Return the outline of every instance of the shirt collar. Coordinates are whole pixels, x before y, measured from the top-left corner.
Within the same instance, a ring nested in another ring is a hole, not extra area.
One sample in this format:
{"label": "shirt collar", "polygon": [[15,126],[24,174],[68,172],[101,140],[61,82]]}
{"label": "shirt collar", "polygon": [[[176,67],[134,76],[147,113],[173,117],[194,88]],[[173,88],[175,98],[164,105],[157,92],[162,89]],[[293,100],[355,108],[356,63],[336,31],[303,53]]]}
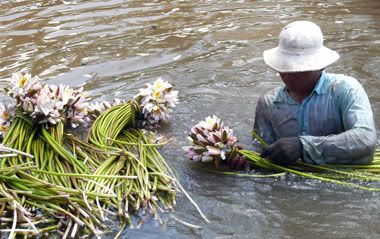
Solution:
{"label": "shirt collar", "polygon": [[[313,90],[313,92],[314,92],[319,95],[327,93],[327,91],[326,87],[324,87],[326,80],[326,74],[324,70],[323,70],[319,79]],[[288,94],[286,88],[286,86],[282,86],[277,93],[276,98],[275,96],[274,102],[280,103],[285,102],[289,103],[293,102],[293,101]]]}
{"label": "shirt collar", "polygon": [[318,95],[325,94],[327,93],[327,89],[328,88],[324,87],[326,80],[326,74],[324,70],[323,70],[319,80],[318,81],[313,91],[317,93]]}

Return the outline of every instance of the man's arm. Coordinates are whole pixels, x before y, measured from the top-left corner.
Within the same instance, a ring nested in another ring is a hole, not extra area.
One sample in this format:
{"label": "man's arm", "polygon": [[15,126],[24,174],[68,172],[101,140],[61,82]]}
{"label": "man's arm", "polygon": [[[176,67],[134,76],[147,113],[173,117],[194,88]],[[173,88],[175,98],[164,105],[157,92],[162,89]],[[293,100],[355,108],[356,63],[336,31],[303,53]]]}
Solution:
{"label": "man's arm", "polygon": [[270,121],[269,103],[264,94],[259,99],[257,105],[255,113],[255,118],[253,130],[267,143],[270,144],[274,142],[275,141],[275,137]]}
{"label": "man's arm", "polygon": [[324,136],[299,136],[303,145],[303,157],[306,162],[316,164],[363,164],[368,163],[373,159],[373,155],[376,145],[377,137],[373,119],[373,115],[368,97],[363,88],[360,86],[354,89],[349,89],[342,93],[338,103],[342,112],[341,113],[343,125],[346,131],[340,134]]}

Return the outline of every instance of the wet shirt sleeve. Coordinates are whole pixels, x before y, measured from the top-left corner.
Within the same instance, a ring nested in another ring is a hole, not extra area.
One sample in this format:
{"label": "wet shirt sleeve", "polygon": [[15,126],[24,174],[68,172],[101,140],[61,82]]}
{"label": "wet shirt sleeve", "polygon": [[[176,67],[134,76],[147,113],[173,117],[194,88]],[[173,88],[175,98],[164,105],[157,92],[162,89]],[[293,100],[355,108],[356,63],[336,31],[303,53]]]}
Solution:
{"label": "wet shirt sleeve", "polygon": [[[264,95],[259,98],[256,109],[255,114],[255,119],[254,126],[253,130],[267,143],[270,144],[274,142],[275,141],[275,137],[272,125],[271,124],[271,120],[269,111],[268,102],[267,103]],[[260,149],[261,145],[256,141],[254,141],[254,147]]]}
{"label": "wet shirt sleeve", "polygon": [[345,132],[324,136],[312,136],[308,135],[300,136],[304,150],[303,154],[305,162],[316,164],[361,164],[370,162],[372,160],[377,138],[374,124],[373,115],[368,97],[361,85],[358,83],[353,87],[349,86],[342,89],[334,98],[340,111],[341,121]]}

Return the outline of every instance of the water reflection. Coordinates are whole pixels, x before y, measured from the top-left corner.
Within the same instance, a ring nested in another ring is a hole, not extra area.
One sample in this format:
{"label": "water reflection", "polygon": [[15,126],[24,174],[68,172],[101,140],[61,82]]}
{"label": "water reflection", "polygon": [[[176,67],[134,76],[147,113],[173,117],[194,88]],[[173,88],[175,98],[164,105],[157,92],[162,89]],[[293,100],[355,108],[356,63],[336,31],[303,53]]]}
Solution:
{"label": "water reflection", "polygon": [[[214,113],[234,129],[244,147],[250,148],[251,140],[248,131],[252,128],[255,105],[259,95],[281,83],[274,71],[267,68],[261,59],[262,51],[274,47],[277,43],[277,35],[283,26],[291,21],[303,19],[315,21],[320,25],[325,35],[326,45],[341,54],[341,60],[329,68],[330,72],[349,74],[359,79],[367,91],[374,110],[376,125],[380,129],[380,85],[378,79],[380,72],[380,14],[380,2],[376,0],[360,1],[243,1],[211,1],[207,0],[179,1],[130,1],[122,0],[100,1],[21,1],[0,1],[0,78],[4,79],[14,72],[24,68],[50,82],[84,86],[95,98],[110,99],[116,96],[127,98],[135,94],[138,88],[160,76],[169,81],[180,91],[180,105],[176,108],[170,124],[160,130],[167,137],[173,137],[173,142],[162,151],[179,174],[184,185],[211,220],[212,224],[205,224],[194,209],[182,195],[178,196],[178,205],[174,214],[179,218],[203,226],[202,230],[194,230],[173,221],[167,215],[163,216],[164,225],[158,225],[154,220],[147,220],[141,230],[126,230],[122,236],[133,238],[289,238],[332,238],[379,238],[380,232],[377,223],[380,219],[378,194],[349,189],[294,177],[274,179],[259,179],[228,177],[206,173],[193,168],[183,157],[181,147],[187,145],[186,135],[193,124]],[[7,83],[1,80],[0,88]]]}

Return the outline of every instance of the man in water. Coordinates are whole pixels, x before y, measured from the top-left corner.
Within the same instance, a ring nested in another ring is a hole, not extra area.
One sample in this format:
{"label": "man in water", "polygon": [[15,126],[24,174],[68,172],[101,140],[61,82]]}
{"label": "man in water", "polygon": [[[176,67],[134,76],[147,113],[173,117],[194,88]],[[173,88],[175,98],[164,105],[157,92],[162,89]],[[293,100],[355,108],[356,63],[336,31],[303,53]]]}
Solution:
{"label": "man in water", "polygon": [[[370,103],[366,92],[357,80],[349,76],[326,73],[325,68],[339,59],[338,53],[323,46],[323,35],[318,25],[308,21],[296,21],[286,26],[280,33],[278,47],[268,50],[263,53],[264,60],[267,65],[278,72],[285,85],[272,90],[261,96],[258,102],[255,115],[254,130],[270,145],[263,149],[261,155],[278,164],[291,164],[301,159],[305,162],[313,164],[365,164],[371,162],[376,145],[377,137]],[[232,168],[241,168],[245,163],[245,159],[236,158],[229,163]]]}

